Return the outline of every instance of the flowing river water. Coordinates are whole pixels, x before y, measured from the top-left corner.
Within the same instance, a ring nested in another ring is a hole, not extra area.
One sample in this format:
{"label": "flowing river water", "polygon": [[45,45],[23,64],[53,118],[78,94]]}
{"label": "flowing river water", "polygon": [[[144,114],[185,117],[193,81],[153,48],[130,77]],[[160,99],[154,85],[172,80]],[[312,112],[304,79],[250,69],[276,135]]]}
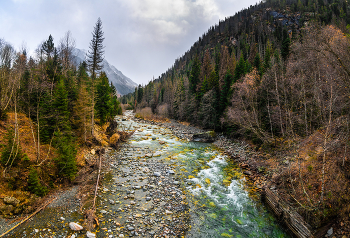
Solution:
{"label": "flowing river water", "polygon": [[[100,187],[97,202],[97,214],[100,224],[93,232],[98,237],[191,237],[195,238],[236,237],[289,237],[272,216],[259,201],[256,191],[245,178],[240,168],[236,165],[215,146],[208,143],[190,142],[178,139],[169,129],[159,126],[141,123],[134,121],[131,112],[127,112],[123,117],[117,118],[121,130],[136,130],[131,138],[117,150],[108,150],[107,155],[111,162],[110,171],[104,175],[104,179]],[[68,227],[68,222],[76,222],[82,224],[83,218],[77,207],[69,210],[56,206],[49,206],[24,225],[17,229],[10,237],[86,237],[86,231],[73,231]]]}

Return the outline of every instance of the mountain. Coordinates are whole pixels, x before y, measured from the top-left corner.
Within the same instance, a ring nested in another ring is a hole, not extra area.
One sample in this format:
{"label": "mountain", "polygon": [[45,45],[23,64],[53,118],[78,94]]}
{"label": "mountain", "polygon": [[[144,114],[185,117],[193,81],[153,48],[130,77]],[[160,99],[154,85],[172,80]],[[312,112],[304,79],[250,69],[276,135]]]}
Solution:
{"label": "mountain", "polygon": [[[111,81],[116,88],[118,92],[118,94],[125,95],[129,93],[131,93],[135,91],[135,87],[139,86],[129,78],[127,77],[120,71],[114,66],[109,63],[105,58],[102,63],[103,65],[103,71],[105,71],[109,80]],[[87,51],[85,50],[75,48],[73,52],[74,58],[76,64],[79,64],[85,60],[86,60],[86,55]]]}

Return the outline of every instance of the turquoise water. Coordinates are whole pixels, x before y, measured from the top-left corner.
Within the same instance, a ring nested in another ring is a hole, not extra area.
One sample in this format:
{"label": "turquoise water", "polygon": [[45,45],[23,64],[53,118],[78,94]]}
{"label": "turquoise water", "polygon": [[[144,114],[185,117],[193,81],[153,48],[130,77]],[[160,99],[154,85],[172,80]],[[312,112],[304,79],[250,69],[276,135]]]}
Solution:
{"label": "turquoise water", "polygon": [[[118,167],[113,165],[108,179],[103,180],[97,201],[97,212],[100,222],[100,227],[93,231],[97,237],[117,237],[122,233],[128,238],[130,233],[120,228],[129,224],[130,218],[127,212],[131,200],[123,199],[126,191],[131,190],[133,186],[147,186],[147,180],[139,179],[144,176],[142,170],[143,163],[164,163],[174,170],[176,180],[180,183],[179,188],[186,197],[189,209],[190,223],[190,228],[185,237],[196,238],[235,237],[289,237],[272,216],[261,203],[254,187],[247,181],[239,167],[232,162],[216,147],[211,144],[185,141],[177,139],[168,129],[153,125],[137,123],[131,119],[131,115],[129,112],[129,120],[123,121],[118,117],[120,130],[136,131],[120,151],[111,151],[112,164],[119,163]],[[17,229],[13,237],[69,237],[73,234],[77,237],[86,237],[86,231],[74,232],[69,229],[68,224],[71,221],[83,223],[83,216],[75,211],[55,211],[49,209],[40,213],[22,227]],[[151,210],[151,203],[145,201],[146,193],[141,189],[135,189],[136,203],[140,203],[139,210],[140,215],[145,210]],[[151,211],[146,214],[147,219],[155,219],[156,215]],[[131,176],[135,176],[134,181],[128,181]],[[131,165],[133,170],[129,170],[126,165]],[[112,206],[109,202],[110,200],[116,201]],[[116,222],[120,222],[122,226],[115,226]],[[125,177],[120,173],[130,173]],[[154,237],[145,233],[144,237]],[[141,222],[140,217],[135,224]],[[66,220],[60,220],[62,216]]]}

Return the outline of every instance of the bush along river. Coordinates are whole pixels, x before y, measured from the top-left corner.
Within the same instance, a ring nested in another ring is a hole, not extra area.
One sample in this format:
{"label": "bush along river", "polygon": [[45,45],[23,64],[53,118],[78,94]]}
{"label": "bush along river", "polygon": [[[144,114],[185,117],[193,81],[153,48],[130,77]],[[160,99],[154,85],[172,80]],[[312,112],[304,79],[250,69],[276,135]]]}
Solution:
{"label": "bush along river", "polygon": [[84,229],[80,231],[74,231],[68,226],[71,221],[82,225],[83,217],[74,207],[68,211],[50,206],[36,216],[22,228],[18,228],[14,237],[188,237],[194,238],[235,237],[289,237],[259,201],[255,188],[247,182],[240,168],[236,165],[216,147],[209,143],[191,142],[177,138],[170,129],[163,127],[135,121],[131,112],[126,112],[123,117],[117,118],[120,130],[135,131],[129,140],[121,145],[119,150],[108,150],[107,154],[111,169],[104,176],[97,198],[97,216],[100,224],[90,233]]}

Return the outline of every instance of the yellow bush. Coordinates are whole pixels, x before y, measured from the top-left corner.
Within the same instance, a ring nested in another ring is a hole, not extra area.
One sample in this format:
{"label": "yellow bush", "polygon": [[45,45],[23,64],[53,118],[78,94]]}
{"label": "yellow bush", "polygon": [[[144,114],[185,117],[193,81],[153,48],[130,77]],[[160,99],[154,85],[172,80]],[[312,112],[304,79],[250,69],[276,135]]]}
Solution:
{"label": "yellow bush", "polygon": [[117,133],[116,133],[112,135],[110,139],[110,144],[115,144],[119,141],[120,137],[121,136]]}

